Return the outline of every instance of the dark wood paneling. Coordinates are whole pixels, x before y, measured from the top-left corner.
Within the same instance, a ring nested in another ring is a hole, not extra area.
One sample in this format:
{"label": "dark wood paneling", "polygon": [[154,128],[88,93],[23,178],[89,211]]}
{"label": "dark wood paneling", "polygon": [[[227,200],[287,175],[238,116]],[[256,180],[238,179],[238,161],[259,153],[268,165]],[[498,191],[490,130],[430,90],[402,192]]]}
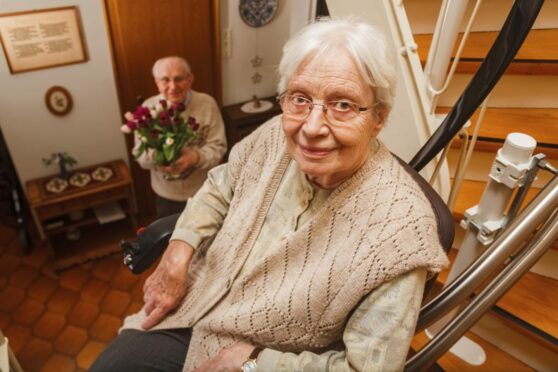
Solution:
{"label": "dark wood paneling", "polygon": [[[170,55],[182,56],[188,60],[195,75],[194,89],[212,95],[221,103],[221,72],[219,53],[219,33],[218,0],[105,0],[106,15],[112,47],[113,61],[122,114],[136,107],[138,95],[146,98],[158,93],[151,74],[151,67],[156,59]],[[151,190],[148,172],[141,170],[130,156],[133,177],[140,217],[153,215],[155,211],[154,195]],[[133,146],[131,136],[126,136],[128,150]]]}

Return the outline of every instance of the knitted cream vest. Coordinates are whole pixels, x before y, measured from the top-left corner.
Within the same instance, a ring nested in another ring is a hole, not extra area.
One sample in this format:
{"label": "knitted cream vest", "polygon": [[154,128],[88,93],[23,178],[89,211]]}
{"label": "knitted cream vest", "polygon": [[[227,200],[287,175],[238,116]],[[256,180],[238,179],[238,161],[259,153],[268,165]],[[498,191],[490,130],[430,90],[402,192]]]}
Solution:
{"label": "knitted cream vest", "polygon": [[[241,270],[259,232],[289,160],[279,118],[274,118],[232,149],[228,164],[234,196],[222,227],[207,250],[200,250],[192,261],[189,292],[177,310],[158,325],[157,329],[192,327],[193,332],[184,370],[189,372],[224,348],[240,340],[281,351],[300,352],[304,350],[319,351],[328,349],[340,341],[345,324],[353,309],[377,286],[419,266],[438,272],[448,261],[439,243],[434,214],[424,194],[383,145],[374,157],[334,191],[322,206],[318,214],[285,239],[277,242],[281,247],[263,256],[251,270]],[[126,320],[125,327],[138,327],[145,315],[141,312]]]}

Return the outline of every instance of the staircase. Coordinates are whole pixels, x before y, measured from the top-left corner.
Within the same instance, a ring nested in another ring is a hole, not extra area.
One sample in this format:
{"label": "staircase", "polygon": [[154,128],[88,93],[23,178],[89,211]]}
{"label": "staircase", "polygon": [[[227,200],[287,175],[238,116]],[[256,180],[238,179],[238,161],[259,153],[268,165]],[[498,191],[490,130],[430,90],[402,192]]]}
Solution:
{"label": "staircase", "polygon": [[[558,167],[558,0],[547,0],[543,7],[535,25],[511,66],[491,94],[470,165],[453,211],[456,224],[461,220],[466,209],[478,203],[486,184],[490,167],[497,151],[502,145],[508,133],[521,132],[536,138],[538,145],[534,153],[544,153],[554,166]],[[473,330],[479,336],[499,348],[533,368],[540,370],[548,369],[547,354],[558,359],[558,307],[558,269],[558,242],[554,242],[553,249],[501,299],[484,321],[502,324],[522,340],[528,340],[541,348],[532,355],[522,355],[508,346],[504,340]],[[455,76],[450,87],[440,98],[437,113],[447,113],[480,64],[497,35],[499,29],[513,2],[501,0],[484,0],[458,65]],[[424,65],[432,38],[432,33],[441,2],[430,0],[405,0],[404,5],[411,24],[421,60]],[[451,175],[453,173],[461,144],[458,140],[453,144],[448,157]],[[545,172],[540,172],[534,188],[528,195],[529,200],[551,176]],[[445,368],[452,370],[464,368],[449,362]],[[470,122],[477,123],[478,109]],[[522,349],[528,342],[515,346]],[[445,275],[440,275],[440,280],[445,280]],[[477,370],[484,370],[483,365]]]}

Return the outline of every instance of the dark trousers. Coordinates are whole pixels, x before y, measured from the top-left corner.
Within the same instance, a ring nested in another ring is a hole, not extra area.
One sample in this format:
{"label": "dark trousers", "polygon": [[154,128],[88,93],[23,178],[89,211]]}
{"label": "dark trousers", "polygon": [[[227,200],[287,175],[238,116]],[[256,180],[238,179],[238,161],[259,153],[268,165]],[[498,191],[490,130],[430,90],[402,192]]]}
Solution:
{"label": "dark trousers", "polygon": [[123,330],[107,347],[99,356],[88,371],[92,372],[122,372],[177,371],[182,371],[188,349],[191,336],[191,329],[186,328],[182,329],[160,330],[151,331]]}
{"label": "dark trousers", "polygon": [[160,196],[156,196],[156,206],[157,218],[160,218],[168,216],[179,213],[182,213],[186,205],[186,201],[175,201],[164,198]]}

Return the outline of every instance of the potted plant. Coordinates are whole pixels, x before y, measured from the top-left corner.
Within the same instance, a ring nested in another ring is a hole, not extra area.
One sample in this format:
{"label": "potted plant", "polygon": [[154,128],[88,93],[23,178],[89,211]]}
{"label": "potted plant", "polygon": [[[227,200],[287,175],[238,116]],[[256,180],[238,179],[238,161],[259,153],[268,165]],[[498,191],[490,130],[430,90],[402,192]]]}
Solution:
{"label": "potted plant", "polygon": [[45,166],[49,166],[54,163],[59,165],[59,169],[60,177],[66,180],[70,179],[69,178],[69,174],[67,170],[67,167],[76,165],[78,162],[71,156],[65,152],[54,152],[47,158],[42,159]]}

